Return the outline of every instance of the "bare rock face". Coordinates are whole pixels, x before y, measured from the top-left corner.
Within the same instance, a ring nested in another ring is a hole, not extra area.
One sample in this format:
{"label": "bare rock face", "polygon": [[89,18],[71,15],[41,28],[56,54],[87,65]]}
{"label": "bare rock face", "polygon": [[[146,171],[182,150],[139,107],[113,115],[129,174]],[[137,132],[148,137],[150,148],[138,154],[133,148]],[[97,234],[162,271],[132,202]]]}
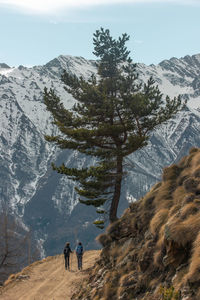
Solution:
{"label": "bare rock face", "polygon": [[[200,299],[200,275],[199,271],[200,261],[200,195],[199,191],[200,179],[199,173],[200,157],[200,149],[194,148],[190,150],[190,154],[177,163],[163,170],[163,180],[157,184],[142,198],[137,202],[130,205],[121,218],[107,228],[106,233],[101,234],[98,238],[99,242],[103,245],[101,256],[92,270],[88,279],[87,289],[82,289],[73,296],[73,299],[101,300],[116,299],[130,300],[135,299],[151,300],[168,299],[185,299],[196,300]],[[164,297],[168,294],[171,298]]]}

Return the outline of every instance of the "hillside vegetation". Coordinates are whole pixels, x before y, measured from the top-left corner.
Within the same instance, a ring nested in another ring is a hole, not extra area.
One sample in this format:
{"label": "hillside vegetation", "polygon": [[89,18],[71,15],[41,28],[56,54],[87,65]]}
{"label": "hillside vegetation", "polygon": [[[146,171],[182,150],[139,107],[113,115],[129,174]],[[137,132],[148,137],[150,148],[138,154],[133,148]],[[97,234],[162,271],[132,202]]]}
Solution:
{"label": "hillside vegetation", "polygon": [[103,246],[100,258],[90,273],[90,276],[83,287],[73,297],[73,299],[111,300],[140,299],[147,300],[169,299],[200,300],[200,149],[192,148],[188,156],[182,158],[180,162],[164,169],[162,181],[153,186],[151,190],[142,198],[138,201],[131,204],[120,219],[113,223],[107,228],[106,233],[99,235],[98,240]]}

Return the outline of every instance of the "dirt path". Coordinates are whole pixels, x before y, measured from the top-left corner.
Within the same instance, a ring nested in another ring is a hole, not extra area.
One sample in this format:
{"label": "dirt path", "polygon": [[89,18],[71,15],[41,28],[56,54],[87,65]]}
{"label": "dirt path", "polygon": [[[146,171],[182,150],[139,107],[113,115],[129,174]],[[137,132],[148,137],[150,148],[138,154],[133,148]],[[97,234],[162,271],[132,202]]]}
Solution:
{"label": "dirt path", "polygon": [[83,262],[83,271],[77,271],[77,264],[75,254],[72,255],[72,267],[71,271],[65,271],[64,264],[63,255],[59,255],[52,257],[48,257],[42,261],[36,262],[26,268],[21,272],[16,275],[12,276],[4,287],[0,289],[0,299],[5,300],[69,300],[73,292],[76,288],[84,279],[87,275],[88,269],[92,267],[97,257],[99,257],[100,251],[94,251],[88,251],[84,253]]}

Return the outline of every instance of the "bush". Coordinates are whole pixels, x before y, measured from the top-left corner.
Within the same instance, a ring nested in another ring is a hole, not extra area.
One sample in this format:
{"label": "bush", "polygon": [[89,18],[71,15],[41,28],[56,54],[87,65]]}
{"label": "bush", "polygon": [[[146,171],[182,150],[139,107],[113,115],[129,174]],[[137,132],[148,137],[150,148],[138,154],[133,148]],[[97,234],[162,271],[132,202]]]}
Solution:
{"label": "bush", "polygon": [[180,292],[176,291],[175,290],[173,286],[169,287],[170,288],[162,287],[161,285],[160,289],[160,293],[162,298],[160,299],[165,300],[177,300],[181,299]]}

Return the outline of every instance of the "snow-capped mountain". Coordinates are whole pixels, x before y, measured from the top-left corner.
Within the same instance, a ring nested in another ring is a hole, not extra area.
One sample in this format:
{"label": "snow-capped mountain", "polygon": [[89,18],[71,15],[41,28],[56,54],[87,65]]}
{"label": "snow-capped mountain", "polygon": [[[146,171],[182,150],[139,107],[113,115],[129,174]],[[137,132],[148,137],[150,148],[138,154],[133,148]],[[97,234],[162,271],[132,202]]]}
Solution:
{"label": "snow-capped mountain", "polygon": [[[21,217],[26,225],[30,226],[36,237],[42,243],[47,254],[53,254],[61,251],[65,241],[69,239],[72,243],[81,238],[87,248],[96,246],[94,238],[99,231],[91,224],[94,219],[95,210],[78,203],[78,198],[74,190],[74,183],[63,176],[53,172],[50,165],[53,160],[57,165],[63,162],[69,166],[80,166],[87,165],[87,157],[71,151],[62,151],[53,145],[46,142],[43,135],[54,133],[58,130],[51,125],[51,117],[43,103],[43,87],[54,88],[63,101],[66,107],[70,108],[75,100],[64,90],[60,77],[63,69],[80,76],[88,78],[97,71],[95,61],[88,61],[81,57],[65,56],[59,56],[43,66],[11,68],[4,63],[0,63],[0,156],[0,182],[1,196],[0,201],[6,201],[15,214]],[[158,65],[150,65],[138,64],[137,69],[141,79],[145,82],[151,75],[163,93],[173,97],[179,95],[188,100],[188,107],[185,111],[181,112],[173,119],[153,132],[147,147],[131,155],[126,161],[127,175],[124,181],[122,197],[120,205],[120,213],[132,201],[142,196],[155,182],[159,181],[162,168],[174,162],[187,154],[189,149],[194,146],[200,146],[200,54],[179,59],[173,58],[162,62]]]}

